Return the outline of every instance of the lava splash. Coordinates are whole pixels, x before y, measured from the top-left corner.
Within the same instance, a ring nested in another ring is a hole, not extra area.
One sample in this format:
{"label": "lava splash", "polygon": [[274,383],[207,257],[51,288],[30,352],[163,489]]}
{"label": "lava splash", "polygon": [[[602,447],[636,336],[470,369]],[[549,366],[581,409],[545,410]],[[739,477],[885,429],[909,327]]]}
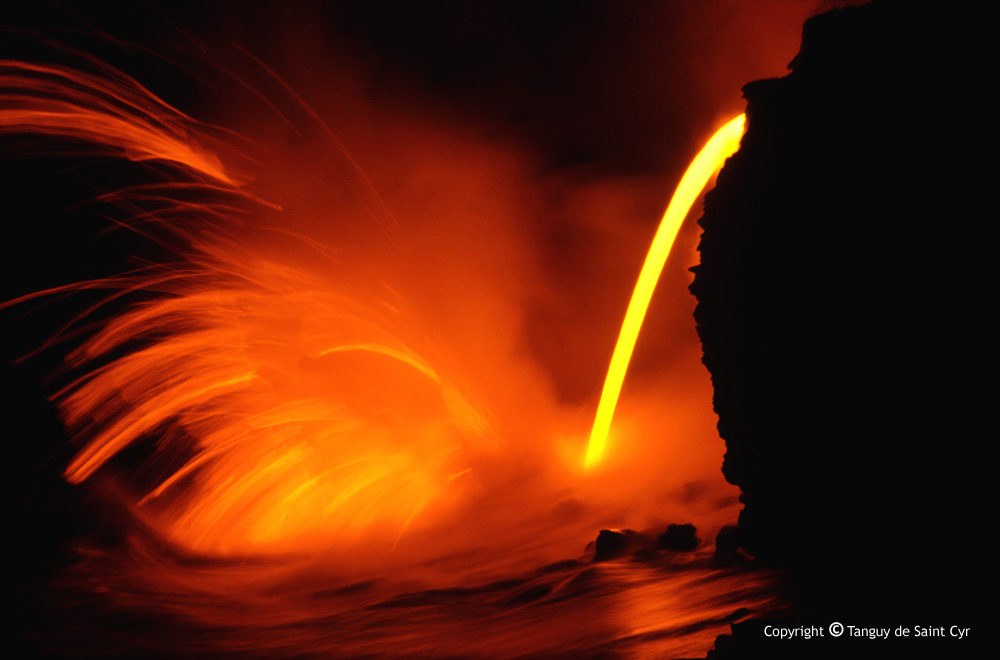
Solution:
{"label": "lava splash", "polygon": [[151,264],[116,277],[67,285],[8,303],[82,291],[106,291],[105,296],[71,325],[84,327],[96,310],[124,297],[133,301],[112,318],[93,326],[66,358],[68,370],[82,374],[54,396],[79,449],[64,473],[72,484],[90,478],[129,447],[146,442],[156,446],[147,460],[160,466],[155,482],[130,484],[140,490],[137,504],[160,520],[167,538],[194,552],[225,554],[286,552],[318,543],[344,543],[374,532],[392,542],[428,507],[442,504],[470,469],[461,457],[489,444],[490,424],[474,404],[417,352],[387,289],[382,300],[370,295],[362,303],[338,291],[335,283],[285,263],[261,257],[231,234],[234,217],[264,204],[239,187],[199,125],[123,74],[106,70],[101,77],[65,68],[0,62],[5,96],[1,119],[4,133],[44,136],[53,143],[172,169],[171,178],[106,194],[103,198],[129,211],[126,226],[178,247],[178,263]]}

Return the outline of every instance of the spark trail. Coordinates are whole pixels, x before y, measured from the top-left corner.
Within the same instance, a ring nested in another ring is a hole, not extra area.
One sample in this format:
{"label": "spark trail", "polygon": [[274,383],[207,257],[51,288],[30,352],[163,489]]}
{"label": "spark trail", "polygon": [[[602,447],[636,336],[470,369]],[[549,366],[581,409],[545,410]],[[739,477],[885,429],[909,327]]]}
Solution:
{"label": "spark trail", "polygon": [[605,381],[591,434],[585,459],[585,467],[592,468],[599,463],[604,452],[612,420],[635,344],[656,285],[684,219],[710,179],[739,147],[746,117],[742,114],[728,122],[714,134],[690,164],[672,196],[643,265],[625,316]]}

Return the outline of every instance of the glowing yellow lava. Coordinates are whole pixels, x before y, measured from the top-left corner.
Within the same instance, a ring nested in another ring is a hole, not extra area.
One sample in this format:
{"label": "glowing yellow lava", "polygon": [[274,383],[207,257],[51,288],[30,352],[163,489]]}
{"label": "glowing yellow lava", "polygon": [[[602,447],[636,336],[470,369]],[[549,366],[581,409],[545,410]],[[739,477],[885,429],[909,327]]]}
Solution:
{"label": "glowing yellow lava", "polygon": [[592,467],[600,461],[605,447],[612,419],[635,344],[655,287],[678,232],[691,207],[698,198],[711,177],[720,169],[726,159],[738,150],[744,129],[745,115],[741,114],[728,122],[715,133],[690,164],[673,195],[655,236],[636,284],[619,336],[608,371],[590,438],[585,461],[586,467]]}

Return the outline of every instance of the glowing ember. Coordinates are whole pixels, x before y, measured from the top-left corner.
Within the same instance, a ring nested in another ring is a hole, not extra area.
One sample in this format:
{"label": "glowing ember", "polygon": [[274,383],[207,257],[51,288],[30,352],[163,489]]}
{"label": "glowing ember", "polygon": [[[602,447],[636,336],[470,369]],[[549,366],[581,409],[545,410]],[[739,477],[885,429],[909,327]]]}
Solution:
{"label": "glowing ember", "polygon": [[741,114],[727,123],[715,133],[690,164],[677,187],[657,231],[637,281],[615,348],[603,388],[585,459],[586,467],[594,467],[600,460],[605,448],[614,413],[631,356],[656,285],[684,219],[711,177],[720,169],[727,158],[737,151],[744,130],[745,116]]}

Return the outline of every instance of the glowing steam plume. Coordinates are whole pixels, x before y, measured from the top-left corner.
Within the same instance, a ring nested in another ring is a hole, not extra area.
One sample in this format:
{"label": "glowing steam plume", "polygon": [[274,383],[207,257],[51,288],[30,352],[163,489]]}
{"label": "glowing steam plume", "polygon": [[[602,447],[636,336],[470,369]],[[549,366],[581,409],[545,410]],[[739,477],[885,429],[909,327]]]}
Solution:
{"label": "glowing steam plume", "polygon": [[745,116],[741,114],[728,122],[717,131],[689,165],[673,195],[655,236],[637,281],[616,345],[603,388],[585,459],[585,466],[593,467],[600,461],[605,447],[615,409],[635,344],[658,279],[680,228],[691,207],[698,198],[711,177],[720,169],[726,159],[737,151],[744,130]]}

